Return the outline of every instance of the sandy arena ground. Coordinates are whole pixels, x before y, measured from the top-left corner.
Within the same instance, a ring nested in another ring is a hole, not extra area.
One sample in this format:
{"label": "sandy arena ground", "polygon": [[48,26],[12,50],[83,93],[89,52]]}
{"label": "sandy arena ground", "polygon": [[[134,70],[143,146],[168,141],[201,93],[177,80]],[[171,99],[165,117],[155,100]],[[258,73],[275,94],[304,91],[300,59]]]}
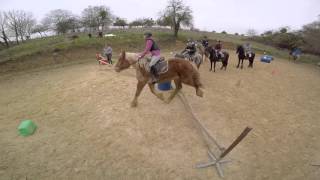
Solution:
{"label": "sandy arena ground", "polygon": [[[169,104],[165,104],[152,95],[146,86],[142,93],[137,108],[131,108],[130,103],[135,92],[136,82],[134,69],[130,69],[120,73],[109,70],[107,66],[99,66],[93,61],[68,65],[62,64],[19,72],[11,72],[0,76],[0,179],[3,180],[86,179],[116,180],[121,179],[139,180],[144,179],[178,180],[183,179],[197,180],[220,179],[215,168],[195,169],[195,164],[207,161],[206,147],[189,114],[178,97]],[[198,116],[210,131],[225,147],[248,125],[254,129],[228,156],[233,162],[224,166],[225,179],[248,180],[292,180],[320,180],[320,167],[309,165],[313,163],[320,164],[320,69],[314,66],[296,63],[277,59],[270,64],[260,63],[257,56],[253,69],[236,69],[236,59],[233,51],[227,71],[208,72],[209,66],[207,61],[200,69],[202,82],[205,86],[205,98],[197,97],[193,88],[184,85],[183,90]],[[22,119],[32,119],[38,126],[36,133],[29,137],[20,137],[17,132],[18,125]]]}

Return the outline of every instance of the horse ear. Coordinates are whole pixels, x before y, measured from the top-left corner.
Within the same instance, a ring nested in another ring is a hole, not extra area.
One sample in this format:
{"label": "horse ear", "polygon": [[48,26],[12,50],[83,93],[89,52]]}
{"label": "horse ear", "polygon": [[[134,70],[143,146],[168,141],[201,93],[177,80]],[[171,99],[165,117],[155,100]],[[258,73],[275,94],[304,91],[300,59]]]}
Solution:
{"label": "horse ear", "polygon": [[125,51],[123,49],[121,52],[121,59],[125,59]]}

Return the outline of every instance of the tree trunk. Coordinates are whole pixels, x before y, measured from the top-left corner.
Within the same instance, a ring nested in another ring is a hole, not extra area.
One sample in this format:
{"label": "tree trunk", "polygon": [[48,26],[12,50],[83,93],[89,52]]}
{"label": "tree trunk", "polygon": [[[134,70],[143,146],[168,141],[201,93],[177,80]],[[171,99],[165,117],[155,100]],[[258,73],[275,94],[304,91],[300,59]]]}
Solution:
{"label": "tree trunk", "polygon": [[21,42],[25,41],[24,40],[23,35],[24,34],[20,33]]}
{"label": "tree trunk", "polygon": [[179,26],[175,26],[177,27],[174,27],[174,37],[178,37]]}
{"label": "tree trunk", "polygon": [[18,39],[19,35],[17,29],[18,28],[15,28],[15,32],[16,40],[17,44],[19,44],[19,40]]}
{"label": "tree trunk", "polygon": [[3,39],[5,43],[7,48],[9,48],[8,38],[7,37],[4,30],[4,28],[2,25],[2,39]]}

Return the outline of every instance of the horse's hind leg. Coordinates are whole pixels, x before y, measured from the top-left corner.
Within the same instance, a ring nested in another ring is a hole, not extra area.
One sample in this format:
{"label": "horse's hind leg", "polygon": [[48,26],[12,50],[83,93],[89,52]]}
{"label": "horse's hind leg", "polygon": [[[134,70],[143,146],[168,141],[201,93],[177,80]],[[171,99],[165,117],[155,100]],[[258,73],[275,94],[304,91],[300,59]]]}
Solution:
{"label": "horse's hind leg", "polygon": [[182,88],[182,83],[179,77],[178,79],[174,79],[175,86],[176,86],[175,90],[171,93],[167,101],[167,103],[171,102],[172,100],[175,96]]}
{"label": "horse's hind leg", "polygon": [[236,68],[239,68],[240,64],[240,57],[238,60],[238,66],[237,64]]}
{"label": "horse's hind leg", "polygon": [[253,62],[252,60],[249,60],[249,64],[248,67],[251,68],[252,68]]}
{"label": "horse's hind leg", "polygon": [[244,59],[242,59],[241,62],[241,69],[243,69],[243,65]]}
{"label": "horse's hind leg", "polygon": [[131,107],[136,107],[137,105],[137,100],[142,90],[146,84],[146,81],[138,81],[137,87],[134,99],[133,100],[131,103]]}
{"label": "horse's hind leg", "polygon": [[154,84],[150,83],[148,84],[150,89],[150,90],[155,96],[159,98],[159,99],[164,101],[164,98],[162,93],[157,93],[155,90]]}

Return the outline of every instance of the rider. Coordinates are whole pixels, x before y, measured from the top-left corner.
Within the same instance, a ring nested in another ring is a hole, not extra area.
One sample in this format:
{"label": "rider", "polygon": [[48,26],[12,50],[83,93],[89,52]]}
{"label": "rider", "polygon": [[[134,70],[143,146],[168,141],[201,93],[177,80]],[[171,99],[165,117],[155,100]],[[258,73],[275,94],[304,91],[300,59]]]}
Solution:
{"label": "rider", "polygon": [[245,45],[244,43],[244,47],[246,56],[251,56],[252,50],[250,43],[246,43]]}
{"label": "rider", "polygon": [[146,44],[145,50],[139,55],[138,60],[142,59],[144,56],[150,52],[151,54],[151,60],[149,64],[149,71],[151,74],[151,83],[155,83],[156,82],[158,78],[158,74],[157,74],[155,66],[160,59],[160,50],[156,43],[155,42],[152,38],[152,33],[148,32],[146,32],[145,34],[144,32],[144,37]]}
{"label": "rider", "polygon": [[196,51],[196,47],[195,42],[194,42],[190,39],[188,39],[188,42],[186,47],[182,52],[183,55],[186,51],[188,55],[190,57],[191,57],[195,55]]}
{"label": "rider", "polygon": [[202,44],[206,49],[208,47],[209,43],[208,38],[207,40],[207,36],[203,36],[205,37],[202,39]]}
{"label": "rider", "polygon": [[218,40],[218,42],[215,46],[216,54],[218,58],[223,58],[224,56],[224,55],[221,50],[222,49],[222,45],[220,40]]}

